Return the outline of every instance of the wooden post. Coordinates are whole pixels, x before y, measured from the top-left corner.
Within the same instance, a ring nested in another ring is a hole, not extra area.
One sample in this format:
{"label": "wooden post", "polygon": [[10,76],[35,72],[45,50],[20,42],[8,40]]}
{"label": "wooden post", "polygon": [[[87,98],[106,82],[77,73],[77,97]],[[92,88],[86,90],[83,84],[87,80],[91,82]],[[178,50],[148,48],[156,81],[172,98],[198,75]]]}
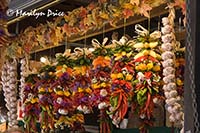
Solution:
{"label": "wooden post", "polygon": [[[195,124],[199,121],[200,103],[200,68],[199,70],[200,62],[200,55],[199,51],[200,47],[199,42],[200,44],[200,37],[199,39],[200,33],[200,27],[199,23],[200,19],[199,17],[200,13],[200,10],[198,6],[200,5],[200,1],[198,0],[186,0],[187,2],[187,33],[186,54],[186,62],[184,88],[184,100],[185,124],[185,133],[197,133],[200,129],[199,125]],[[195,103],[197,103],[197,107],[195,109],[194,106]],[[194,116],[195,110],[198,115],[198,118],[195,114]],[[193,94],[197,95],[196,96],[195,98],[192,94]]]}

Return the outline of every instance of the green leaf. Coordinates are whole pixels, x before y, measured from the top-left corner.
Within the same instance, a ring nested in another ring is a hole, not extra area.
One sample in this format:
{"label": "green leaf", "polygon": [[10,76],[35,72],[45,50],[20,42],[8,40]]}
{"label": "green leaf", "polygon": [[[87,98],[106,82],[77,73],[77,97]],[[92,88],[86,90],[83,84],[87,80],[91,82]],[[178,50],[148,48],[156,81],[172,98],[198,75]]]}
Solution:
{"label": "green leaf", "polygon": [[140,90],[137,94],[137,101],[139,105],[143,105],[146,99],[146,95],[143,94],[145,94],[147,90],[146,89],[144,90]]}
{"label": "green leaf", "polygon": [[133,81],[132,82],[133,86],[135,86],[138,82],[139,84],[139,80],[137,79]]}
{"label": "green leaf", "polygon": [[110,102],[113,107],[116,107],[118,103],[118,97],[116,96],[117,97],[112,97],[110,98]]}
{"label": "green leaf", "polygon": [[47,111],[45,107],[42,106],[42,110],[45,111]]}
{"label": "green leaf", "polygon": [[152,94],[152,89],[148,86],[149,93]]}
{"label": "green leaf", "polygon": [[81,59],[80,61],[80,65],[83,65],[85,61],[83,60],[85,59]]}
{"label": "green leaf", "polygon": [[153,87],[153,91],[154,89],[158,94],[159,90],[157,87],[156,87]]}
{"label": "green leaf", "polygon": [[143,88],[145,89],[141,90],[141,94],[142,96],[147,92],[147,88]]}

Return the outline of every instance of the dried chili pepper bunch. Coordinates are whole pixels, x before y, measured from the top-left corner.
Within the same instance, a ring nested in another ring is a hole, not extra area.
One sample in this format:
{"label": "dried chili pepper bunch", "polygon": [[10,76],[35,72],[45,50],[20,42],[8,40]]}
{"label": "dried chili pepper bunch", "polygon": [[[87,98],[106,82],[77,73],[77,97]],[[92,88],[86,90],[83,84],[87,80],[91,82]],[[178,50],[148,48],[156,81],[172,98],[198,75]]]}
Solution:
{"label": "dried chili pepper bunch", "polygon": [[153,117],[154,104],[159,102],[160,97],[161,98],[162,94],[162,90],[160,90],[161,84],[161,66],[160,59],[161,59],[158,47],[160,43],[159,40],[162,34],[158,31],[154,31],[154,32],[150,34],[148,30],[139,25],[136,25],[135,27],[137,34],[138,32],[138,37],[134,46],[133,46],[137,52],[137,53],[134,57],[133,63],[134,63],[136,74],[135,80],[133,82],[134,89],[133,92],[134,94],[133,99],[132,110],[138,114],[142,122],[140,129],[145,131],[146,126],[153,126]]}
{"label": "dried chili pepper bunch", "polygon": [[163,65],[164,69],[163,70],[163,78],[164,84],[163,89],[165,93],[166,101],[166,110],[170,113],[169,120],[172,124],[178,124],[182,126],[183,128],[184,121],[183,123],[184,115],[183,110],[180,103],[181,101],[180,95],[179,97],[178,95],[176,82],[175,67],[175,48],[176,40],[173,27],[174,25],[175,12],[173,8],[170,8],[170,12],[168,17],[164,17],[162,20],[163,25],[164,27],[162,29],[162,46],[163,54],[162,52]]}
{"label": "dried chili pepper bunch", "polygon": [[129,101],[132,97],[132,95],[133,87],[131,82],[134,80],[134,76],[135,72],[134,69],[134,65],[131,61],[133,58],[134,53],[133,52],[133,46],[134,42],[132,40],[128,41],[128,40],[124,35],[119,41],[113,40],[114,45],[116,45],[115,52],[114,50],[114,55],[112,61],[112,65],[111,76],[112,82],[111,80],[112,85],[111,89],[110,106],[108,113],[109,114],[113,124],[117,126],[115,127],[119,127],[119,125],[122,121],[124,118],[126,114],[128,109]]}

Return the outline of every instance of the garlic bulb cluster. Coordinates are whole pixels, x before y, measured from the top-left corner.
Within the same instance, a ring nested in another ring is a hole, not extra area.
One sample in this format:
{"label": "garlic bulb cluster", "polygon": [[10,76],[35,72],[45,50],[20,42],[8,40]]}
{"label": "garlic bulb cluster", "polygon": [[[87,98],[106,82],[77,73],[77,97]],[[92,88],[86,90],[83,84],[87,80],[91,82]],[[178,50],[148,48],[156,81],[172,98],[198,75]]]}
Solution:
{"label": "garlic bulb cluster", "polygon": [[16,59],[12,59],[12,61],[6,61],[4,65],[3,64],[2,79],[3,88],[6,104],[6,106],[8,110],[7,116],[8,114],[8,126],[9,128],[13,127],[17,127],[18,123],[17,118],[17,63]]}
{"label": "garlic bulb cluster", "polygon": [[25,82],[25,78],[27,75],[27,69],[28,71],[27,67],[27,63],[26,58],[24,58],[20,60],[21,67],[20,68],[20,80],[19,93],[20,101],[18,109],[18,119],[21,119],[23,117],[23,113],[24,107],[23,105],[25,96],[24,94]]}
{"label": "garlic bulb cluster", "polygon": [[178,95],[178,93],[176,89],[177,88],[176,84],[175,69],[175,53],[174,55],[176,39],[174,34],[173,23],[174,18],[173,17],[174,15],[169,16],[162,19],[163,26],[161,31],[162,33],[162,42],[163,42],[161,47],[163,52],[161,56],[163,60],[162,64],[163,66],[163,75],[164,87],[163,85],[164,94],[166,98],[166,109],[169,113],[170,114],[169,119],[170,122],[176,124],[183,126],[184,116],[182,107],[180,103],[181,99]]}
{"label": "garlic bulb cluster", "polygon": [[2,67],[2,73],[1,78],[2,82],[2,86],[4,94],[5,99],[4,97],[4,99],[6,103],[6,107],[9,111],[10,107],[9,109],[10,105],[9,107],[10,99],[10,98],[8,94],[9,92],[9,80],[8,67],[7,62],[5,62]]}
{"label": "garlic bulb cluster", "polygon": [[20,60],[21,67],[20,68],[20,77],[21,75],[20,82],[20,99],[23,103],[24,96],[23,92],[24,93],[25,82],[26,72],[26,65],[27,67],[26,59],[24,58]]}

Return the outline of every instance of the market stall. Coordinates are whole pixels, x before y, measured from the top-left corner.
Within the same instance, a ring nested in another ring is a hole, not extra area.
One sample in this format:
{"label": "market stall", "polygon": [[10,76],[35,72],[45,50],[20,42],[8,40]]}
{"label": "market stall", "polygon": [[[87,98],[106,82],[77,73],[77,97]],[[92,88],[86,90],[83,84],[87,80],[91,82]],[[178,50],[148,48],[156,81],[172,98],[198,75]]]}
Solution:
{"label": "market stall", "polygon": [[[100,112],[97,116],[99,126],[96,130],[102,133],[135,131],[133,132],[159,132],[164,129],[167,132],[184,131],[183,93],[184,71],[185,61],[184,56],[185,52],[184,45],[177,41],[177,30],[175,29],[176,11],[180,9],[183,17],[185,14],[185,2],[182,0],[176,0],[172,2],[164,1],[129,0],[113,1],[100,0],[85,7],[81,7],[69,12],[65,15],[57,18],[52,22],[48,22],[37,27],[29,27],[11,41],[9,45],[5,45],[5,60],[3,61],[1,77],[6,104],[8,111],[7,116],[8,124],[8,128],[19,126],[19,119],[23,124],[24,129],[27,133],[38,132],[50,132],[73,131],[84,132],[86,129],[85,119],[87,114],[92,114],[96,109]],[[45,57],[41,58],[41,62],[30,60],[30,54],[34,56],[40,51],[50,49],[50,56],[54,48],[63,45],[64,47],[64,53],[55,53],[55,58]],[[123,36],[117,36],[107,37],[105,33],[119,28],[120,26],[123,30]],[[158,21],[158,30],[151,29],[151,18],[157,15],[164,15]],[[81,47],[68,47],[67,44],[82,39],[84,42]],[[89,44],[86,39],[98,33],[102,35],[103,41],[93,38]],[[126,27],[133,24],[132,29],[136,34],[132,35],[128,35]],[[147,28],[138,23],[147,20]],[[180,25],[185,24],[185,18],[180,19]],[[164,10],[159,14],[157,10]],[[20,70],[16,67],[20,63]]]}

